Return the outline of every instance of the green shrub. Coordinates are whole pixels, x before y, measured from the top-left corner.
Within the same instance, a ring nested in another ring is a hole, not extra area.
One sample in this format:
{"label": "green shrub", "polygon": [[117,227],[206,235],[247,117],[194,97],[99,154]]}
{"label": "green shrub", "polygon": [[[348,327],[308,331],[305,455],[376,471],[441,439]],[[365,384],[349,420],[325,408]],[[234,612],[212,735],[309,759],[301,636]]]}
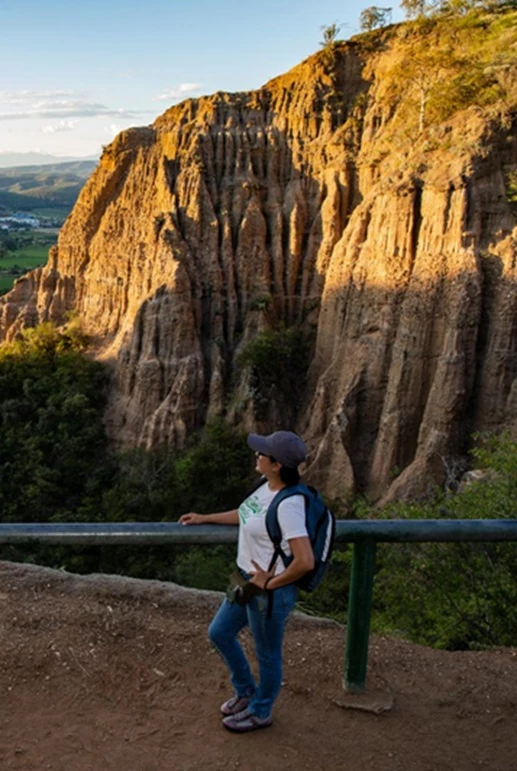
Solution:
{"label": "green shrub", "polygon": [[[136,449],[120,454],[110,452],[103,422],[107,377],[104,367],[83,355],[87,342],[76,321],[60,331],[49,323],[25,331],[17,341],[0,346],[0,515],[3,522],[130,521],[138,522],[172,520],[190,509],[204,512],[234,508],[249,489],[253,463],[244,435],[220,421],[208,425],[182,454],[163,447],[150,451]],[[78,572],[107,572],[167,580],[189,577],[195,583],[219,574],[219,561],[212,570],[210,556],[194,571],[195,559],[179,546],[100,546],[74,547],[33,545],[0,548],[0,558],[28,561]]]}
{"label": "green shrub", "polygon": [[297,606],[304,612],[313,615],[329,617],[341,623],[346,623],[347,610],[348,606],[349,582],[352,557],[352,549],[347,545],[337,544],[333,551],[327,573],[319,587],[312,593],[301,592]]}
{"label": "green shrub", "polygon": [[248,343],[237,359],[237,365],[248,370],[251,394],[256,414],[259,419],[265,418],[272,403],[283,409],[287,422],[292,423],[300,406],[304,390],[306,373],[308,368],[311,345],[308,335],[300,327],[269,329],[262,332],[254,339]]}
{"label": "green shrub", "polygon": [[[517,632],[517,564],[515,543],[483,543],[393,544],[379,549],[374,601],[376,610],[374,619],[376,628],[397,631],[417,642],[450,649],[460,649],[514,644]],[[399,505],[385,512],[385,516],[412,519],[430,518],[473,519],[517,519],[517,443],[506,436],[488,439],[472,453],[478,462],[493,472],[486,479],[470,483],[467,487],[449,498],[439,498],[424,505]]]}
{"label": "green shrub", "polygon": [[517,13],[514,7],[496,7],[459,0],[455,3],[440,4],[431,18],[425,17],[422,4],[410,3],[410,13],[417,16],[416,20],[404,28],[404,41],[399,50],[400,55],[383,78],[382,87],[383,97],[390,106],[398,105],[392,130],[397,129],[397,120],[409,132],[421,132],[450,118],[456,113],[472,106],[483,108],[498,102],[503,110],[515,97],[514,69],[516,63]]}
{"label": "green shrub", "polygon": [[505,180],[506,186],[506,198],[509,203],[514,206],[517,206],[517,170],[512,170],[506,174]]}
{"label": "green shrub", "polygon": [[181,584],[200,589],[224,591],[228,584],[228,578],[232,571],[236,569],[236,545],[217,545],[206,547],[190,547],[177,557],[174,565],[173,580]]}
{"label": "green shrub", "polygon": [[105,437],[103,423],[106,377],[103,367],[83,356],[84,338],[76,326],[60,332],[49,324],[25,331],[18,341],[0,346],[0,509],[3,521],[50,521],[54,518],[72,514],[86,495],[97,469],[103,468],[105,459]]}

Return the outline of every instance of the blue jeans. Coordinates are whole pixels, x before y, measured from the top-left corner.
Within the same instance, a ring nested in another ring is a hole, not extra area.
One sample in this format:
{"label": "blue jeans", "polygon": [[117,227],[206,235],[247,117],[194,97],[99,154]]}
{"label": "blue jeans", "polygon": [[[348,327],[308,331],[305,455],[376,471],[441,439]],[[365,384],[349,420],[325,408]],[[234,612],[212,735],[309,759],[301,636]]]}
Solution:
{"label": "blue jeans", "polygon": [[[287,618],[295,604],[298,592],[297,588],[292,584],[274,590],[273,606],[271,617],[267,618],[268,603],[266,596],[257,596],[244,606],[224,600],[209,627],[209,637],[222,656],[230,671],[232,683],[236,693],[241,698],[250,698],[249,711],[262,719],[270,716],[274,702],[280,690],[282,679],[282,649],[284,629]],[[248,661],[236,636],[248,624],[254,641],[259,670],[259,684],[255,683]]]}

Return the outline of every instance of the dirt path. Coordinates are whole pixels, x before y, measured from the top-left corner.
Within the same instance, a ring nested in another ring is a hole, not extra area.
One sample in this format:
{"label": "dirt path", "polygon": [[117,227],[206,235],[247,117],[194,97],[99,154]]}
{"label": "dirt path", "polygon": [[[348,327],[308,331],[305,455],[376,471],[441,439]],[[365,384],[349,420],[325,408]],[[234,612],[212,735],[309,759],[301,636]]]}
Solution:
{"label": "dirt path", "polygon": [[225,668],[206,640],[206,627],[219,601],[219,595],[186,590],[173,585],[108,576],[79,577],[48,569],[0,562],[0,697],[0,771],[148,771],[232,769],[266,771],[282,769],[334,769],[388,771],[515,771],[517,767],[517,650],[509,649],[475,653],[438,652],[395,639],[373,638],[370,651],[368,691],[393,700],[393,709],[378,715],[340,708],[344,632],[339,625],[297,617],[290,622],[286,638],[284,686],[276,708],[273,728],[240,737],[223,730],[217,708],[230,692]]}

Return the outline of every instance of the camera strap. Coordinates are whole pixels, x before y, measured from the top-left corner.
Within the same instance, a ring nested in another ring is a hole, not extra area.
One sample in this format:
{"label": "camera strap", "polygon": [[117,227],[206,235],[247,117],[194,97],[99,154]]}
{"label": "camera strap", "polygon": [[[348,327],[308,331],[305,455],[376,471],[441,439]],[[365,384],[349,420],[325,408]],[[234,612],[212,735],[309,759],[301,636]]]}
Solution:
{"label": "camera strap", "polygon": [[[274,597],[274,590],[270,589],[266,589],[267,599],[267,606],[266,619],[270,619],[272,616]],[[268,573],[272,570],[276,564],[278,558],[282,552],[280,546],[276,545],[268,568]]]}

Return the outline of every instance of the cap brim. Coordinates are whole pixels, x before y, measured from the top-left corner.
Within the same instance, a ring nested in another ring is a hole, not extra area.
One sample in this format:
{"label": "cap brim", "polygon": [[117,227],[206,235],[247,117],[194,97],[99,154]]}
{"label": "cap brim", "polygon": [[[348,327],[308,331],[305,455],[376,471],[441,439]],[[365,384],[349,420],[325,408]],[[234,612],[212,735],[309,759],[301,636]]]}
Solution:
{"label": "cap brim", "polygon": [[262,453],[266,455],[270,455],[271,451],[268,445],[266,437],[257,434],[251,433],[248,435],[247,442],[249,447],[256,452]]}

